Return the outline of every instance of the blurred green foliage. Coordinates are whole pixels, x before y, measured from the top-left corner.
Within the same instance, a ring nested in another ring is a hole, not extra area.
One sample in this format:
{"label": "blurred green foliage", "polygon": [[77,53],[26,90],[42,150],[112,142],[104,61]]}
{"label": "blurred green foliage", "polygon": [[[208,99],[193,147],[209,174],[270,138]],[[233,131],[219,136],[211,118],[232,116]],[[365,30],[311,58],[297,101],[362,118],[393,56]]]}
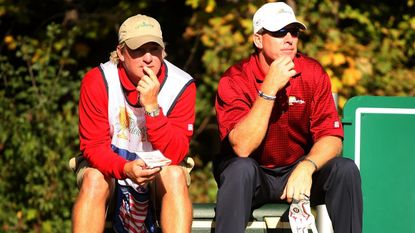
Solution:
{"label": "blurred green foliage", "polygon": [[[191,196],[194,202],[214,202],[216,194],[216,185],[211,172],[211,158],[218,150],[218,138],[213,105],[217,84],[221,74],[231,65],[253,53],[251,20],[256,9],[267,1],[211,0],[186,0],[180,1],[152,0],[139,1],[93,0],[88,1],[68,0],[54,1],[0,0],[0,162],[0,232],[70,232],[70,218],[72,205],[77,193],[74,174],[68,169],[68,158],[78,153],[79,143],[77,133],[77,106],[80,82],[84,73],[91,67],[106,61],[116,44],[118,27],[125,18],[137,13],[149,14],[160,21],[167,46],[168,59],[194,76],[197,84],[197,116],[190,154],[195,157],[196,166],[192,174]],[[340,112],[348,98],[358,95],[415,96],[415,14],[414,0],[404,1],[378,0],[359,1],[331,0],[291,0],[286,2],[294,8],[299,19],[309,27],[301,36],[300,51],[318,59],[330,75],[333,83],[333,91],[338,93]]]}
{"label": "blurred green foliage", "polygon": [[0,56],[0,70],[2,85],[0,92],[0,106],[1,110],[0,121],[0,146],[1,150],[0,167],[1,180],[0,185],[0,201],[2,229],[7,232],[60,232],[55,230],[60,228],[71,229],[68,220],[71,215],[71,206],[76,193],[74,176],[68,171],[68,160],[77,150],[78,139],[77,134],[77,104],[80,74],[70,72],[67,68],[76,62],[70,55],[70,49],[79,31],[77,27],[64,31],[61,26],[53,23],[47,25],[44,38],[40,39],[23,36],[19,36],[15,39],[7,37],[8,45],[14,44],[15,57]]}

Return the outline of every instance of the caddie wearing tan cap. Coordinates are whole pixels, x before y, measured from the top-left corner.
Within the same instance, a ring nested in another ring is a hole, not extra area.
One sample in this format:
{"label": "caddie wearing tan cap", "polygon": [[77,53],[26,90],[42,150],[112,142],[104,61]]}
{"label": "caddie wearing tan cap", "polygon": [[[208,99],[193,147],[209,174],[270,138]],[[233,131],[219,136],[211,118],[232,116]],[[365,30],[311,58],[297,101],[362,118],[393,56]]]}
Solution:
{"label": "caddie wearing tan cap", "polygon": [[186,157],[193,132],[193,125],[195,118],[195,107],[196,89],[193,78],[188,74],[164,59],[166,55],[162,32],[159,22],[151,17],[138,14],[125,20],[119,29],[117,46],[115,51],[111,53],[110,60],[90,70],[83,78],[81,87],[79,105],[79,126],[80,148],[82,155],[73,160],[71,164],[77,174],[79,193],[73,208],[73,232],[104,232],[105,218],[112,220],[113,228],[118,232],[155,232],[160,226],[163,233],[176,232],[190,232],[192,217],[192,204],[188,195],[189,176],[188,172],[192,167],[191,160]]}
{"label": "caddie wearing tan cap", "polygon": [[267,203],[287,203],[291,205],[289,217],[293,233],[301,232],[316,231],[315,222],[309,207],[325,203],[333,224],[334,233],[360,233],[362,229],[362,195],[359,169],[352,160],[337,156],[342,150],[343,129],[332,97],[330,78],[318,61],[299,52],[297,48],[300,33],[306,29],[305,25],[297,19],[292,8],[284,2],[273,2],[262,5],[253,16],[253,39],[255,50],[248,58],[230,67],[222,76],[219,82],[215,106],[221,143],[221,151],[214,161],[214,173],[218,186],[216,213],[216,233],[244,233],[253,210]]}

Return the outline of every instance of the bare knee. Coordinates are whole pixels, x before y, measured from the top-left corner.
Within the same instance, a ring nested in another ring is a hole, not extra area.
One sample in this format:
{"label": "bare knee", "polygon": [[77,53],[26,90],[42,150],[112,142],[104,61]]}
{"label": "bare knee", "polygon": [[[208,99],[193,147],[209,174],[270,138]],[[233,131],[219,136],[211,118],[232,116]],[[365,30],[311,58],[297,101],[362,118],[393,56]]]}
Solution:
{"label": "bare knee", "polygon": [[183,168],[179,166],[166,166],[168,167],[164,167],[160,173],[160,175],[157,180],[158,186],[162,185],[165,190],[168,191],[173,191],[178,192],[187,190],[186,175],[186,174]]}
{"label": "bare knee", "polygon": [[164,167],[160,174],[160,176],[163,181],[170,182],[175,182],[181,184],[185,184],[186,179],[186,175],[184,170],[182,167],[178,166],[166,166],[168,167]]}
{"label": "bare knee", "polygon": [[92,198],[96,198],[98,199],[103,198],[108,199],[110,192],[112,184],[111,183],[111,179],[106,179],[102,173],[96,169],[90,168],[88,168],[85,172],[83,176],[82,183],[80,191],[80,195],[89,196]]}

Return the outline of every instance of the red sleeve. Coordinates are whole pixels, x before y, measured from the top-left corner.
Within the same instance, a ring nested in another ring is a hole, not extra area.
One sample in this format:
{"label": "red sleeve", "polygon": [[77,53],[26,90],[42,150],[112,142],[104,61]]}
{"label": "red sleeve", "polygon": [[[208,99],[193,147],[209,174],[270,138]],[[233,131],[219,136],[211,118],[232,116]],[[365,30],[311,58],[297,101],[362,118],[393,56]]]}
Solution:
{"label": "red sleeve", "polygon": [[327,73],[323,69],[320,65],[315,67],[314,71],[317,76],[315,85],[316,89],[311,106],[310,127],[314,143],[320,138],[324,136],[337,136],[343,139],[343,131],[342,126],[334,101],[331,90],[331,86],[330,79]]}
{"label": "red sleeve", "polygon": [[161,111],[159,116],[155,117],[146,116],[147,136],[154,149],[158,149],[167,157],[172,160],[172,164],[179,164],[188,153],[190,140],[193,134],[193,126],[195,118],[196,90],[196,87],[193,81],[185,90],[179,98],[170,114],[166,117]]}
{"label": "red sleeve", "polygon": [[[251,102],[253,101],[249,99],[247,90],[243,90],[244,84],[241,82],[237,84],[234,80],[235,77],[238,77],[238,74],[230,74],[233,76],[226,76],[229,74],[226,74],[220,79],[217,92],[215,105],[216,111],[216,115],[218,124],[220,140],[223,140],[241,119],[248,114],[252,106]],[[242,81],[243,79],[238,80]]]}
{"label": "red sleeve", "polygon": [[103,76],[98,68],[94,68],[86,74],[82,81],[80,94],[79,107],[79,126],[80,148],[83,153],[83,156],[88,160],[92,167],[94,167],[101,171],[106,177],[114,177],[118,179],[124,179],[125,175],[123,170],[126,160],[112,151],[111,146],[110,129],[108,119],[108,97]]}

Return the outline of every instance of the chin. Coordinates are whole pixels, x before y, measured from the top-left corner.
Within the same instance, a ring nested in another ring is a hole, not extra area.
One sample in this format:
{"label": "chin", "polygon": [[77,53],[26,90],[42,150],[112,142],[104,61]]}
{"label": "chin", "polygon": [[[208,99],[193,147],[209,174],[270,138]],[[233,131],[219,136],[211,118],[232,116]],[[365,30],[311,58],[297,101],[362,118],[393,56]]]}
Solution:
{"label": "chin", "polygon": [[296,57],[296,53],[293,53],[291,52],[283,55],[289,56],[292,60]]}
{"label": "chin", "polygon": [[285,51],[281,52],[281,56],[288,56],[292,58],[295,57],[296,52],[295,52],[291,50],[289,51]]}

